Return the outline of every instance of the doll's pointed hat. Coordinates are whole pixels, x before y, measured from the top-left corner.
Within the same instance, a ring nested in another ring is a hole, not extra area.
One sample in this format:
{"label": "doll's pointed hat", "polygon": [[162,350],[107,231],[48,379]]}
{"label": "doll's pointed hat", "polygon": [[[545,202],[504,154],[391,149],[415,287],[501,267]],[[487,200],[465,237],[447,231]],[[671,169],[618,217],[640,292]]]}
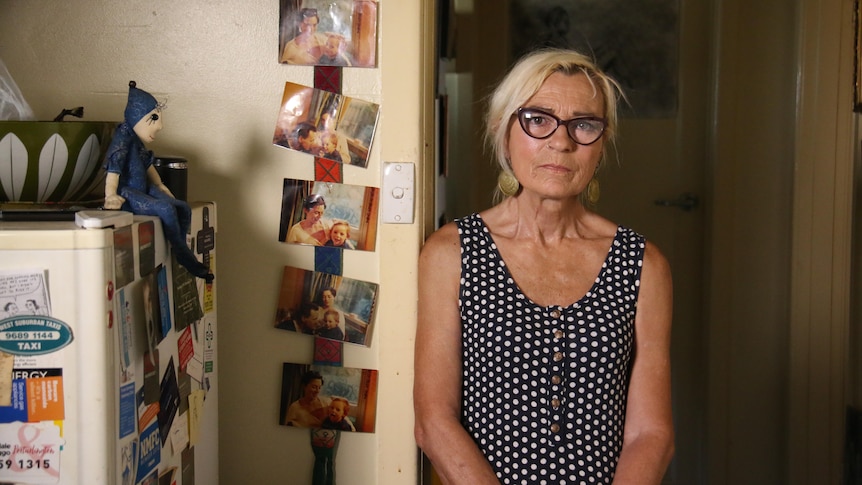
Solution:
{"label": "doll's pointed hat", "polygon": [[158,106],[158,102],[151,94],[136,87],[136,81],[130,81],[128,99],[124,114],[124,120],[129,126],[133,126],[147,114]]}

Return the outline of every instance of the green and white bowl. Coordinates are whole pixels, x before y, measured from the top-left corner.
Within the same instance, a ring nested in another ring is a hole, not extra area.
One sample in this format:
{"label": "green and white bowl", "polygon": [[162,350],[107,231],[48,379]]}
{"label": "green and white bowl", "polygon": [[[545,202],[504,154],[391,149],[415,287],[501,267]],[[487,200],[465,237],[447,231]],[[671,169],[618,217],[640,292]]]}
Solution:
{"label": "green and white bowl", "polygon": [[105,154],[118,122],[62,121],[58,122],[44,121],[0,121],[0,202],[77,202],[97,200],[104,197],[104,186],[105,172],[102,166]]}

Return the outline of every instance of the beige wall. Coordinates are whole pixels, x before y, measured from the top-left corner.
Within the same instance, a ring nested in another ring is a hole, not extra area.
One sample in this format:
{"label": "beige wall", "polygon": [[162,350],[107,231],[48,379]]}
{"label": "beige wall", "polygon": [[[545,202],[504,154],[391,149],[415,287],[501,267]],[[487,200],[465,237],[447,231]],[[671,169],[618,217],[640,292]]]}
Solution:
{"label": "beige wall", "polygon": [[[283,245],[277,241],[282,178],[314,179],[312,158],[270,145],[285,81],[313,85],[312,68],[277,64],[278,1],[272,0],[217,2],[200,0],[135,2],[107,0],[98,1],[0,0],[0,55],[39,119],[51,119],[63,109],[83,105],[88,120],[121,120],[129,79],[169,104],[164,114],[165,128],[150,147],[159,155],[177,155],[189,159],[189,200],[214,200],[218,205],[217,257],[219,324],[220,477],[222,483],[310,483],[312,457],[307,432],[277,425],[282,362],[311,363],[312,339],[272,328],[282,266],[313,268],[312,248]],[[416,453],[412,433],[412,349],[416,294],[414,269],[420,242],[422,211],[417,210],[417,223],[410,225],[381,225],[377,252],[349,252],[344,255],[344,275],[380,283],[379,308],[371,349],[346,344],[344,362],[346,366],[380,369],[377,433],[343,435],[339,448],[336,471],[339,484],[409,484],[416,475]],[[381,161],[417,162],[417,174],[422,175],[422,78],[422,1],[380,1],[379,69],[344,69],[342,90],[346,95],[381,104],[381,116],[367,169],[345,166],[344,182],[379,187]]]}

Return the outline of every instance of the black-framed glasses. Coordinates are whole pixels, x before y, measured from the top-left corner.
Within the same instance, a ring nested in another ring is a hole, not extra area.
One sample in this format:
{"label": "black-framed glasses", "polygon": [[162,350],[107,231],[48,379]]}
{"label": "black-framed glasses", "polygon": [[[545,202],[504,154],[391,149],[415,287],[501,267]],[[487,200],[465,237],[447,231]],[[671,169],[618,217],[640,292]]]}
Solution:
{"label": "black-framed glasses", "polygon": [[520,125],[524,132],[531,137],[538,139],[544,139],[550,137],[561,124],[565,126],[570,137],[579,145],[590,145],[596,142],[602,135],[607,126],[607,122],[604,118],[588,116],[575,118],[563,121],[554,115],[538,109],[520,107],[517,112],[517,117]]}

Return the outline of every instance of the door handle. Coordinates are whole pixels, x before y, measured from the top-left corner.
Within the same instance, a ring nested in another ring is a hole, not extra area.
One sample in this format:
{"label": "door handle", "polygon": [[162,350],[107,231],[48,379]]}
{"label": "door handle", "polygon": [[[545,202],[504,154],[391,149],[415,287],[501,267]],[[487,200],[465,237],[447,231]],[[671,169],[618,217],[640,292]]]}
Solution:
{"label": "door handle", "polygon": [[663,207],[677,207],[684,211],[690,211],[699,205],[699,199],[696,195],[689,193],[685,193],[674,199],[670,200],[666,199],[659,199],[654,201],[655,205]]}

